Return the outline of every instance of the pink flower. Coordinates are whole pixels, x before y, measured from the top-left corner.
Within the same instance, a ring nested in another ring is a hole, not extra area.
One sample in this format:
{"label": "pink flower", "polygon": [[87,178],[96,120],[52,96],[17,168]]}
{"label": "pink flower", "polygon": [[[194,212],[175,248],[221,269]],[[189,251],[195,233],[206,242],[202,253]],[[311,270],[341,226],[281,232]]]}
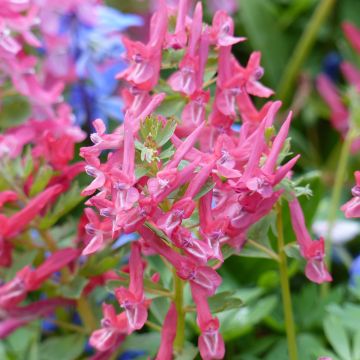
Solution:
{"label": "pink flower", "polygon": [[127,50],[127,57],[130,62],[130,67],[116,77],[120,78],[124,78],[129,82],[140,89],[145,90],[151,90],[158,82],[161,60],[162,45],[166,35],[167,25],[167,8],[165,0],[160,0],[159,10],[154,14],[151,20],[150,35],[150,39],[147,45],[140,42],[134,42],[126,38],[122,39]]}
{"label": "pink flower", "polygon": [[359,54],[360,54],[360,30],[354,26],[354,25],[349,22],[344,22],[342,26],[344,33],[350,43]]}
{"label": "pink flower", "polygon": [[187,95],[190,95],[194,93],[197,87],[197,83],[199,66],[199,57],[197,54],[196,49],[201,36],[202,26],[202,6],[201,2],[198,2],[195,9],[194,16],[190,33],[189,44],[185,55],[179,65],[180,70],[171,75],[168,81],[169,84],[174,91],[181,92]]}
{"label": "pink flower", "polygon": [[212,317],[209,306],[207,300],[207,294],[201,288],[194,284],[191,287],[192,294],[197,310],[197,321],[199,325],[201,333],[198,343],[200,352],[202,359],[206,360],[223,359],[225,352],[225,347],[224,342],[219,332],[219,319]]}
{"label": "pink flower", "polygon": [[130,281],[128,289],[121,287],[115,290],[115,295],[120,304],[125,310],[128,323],[127,327],[129,333],[135,330],[141,329],[144,325],[147,319],[148,314],[147,311],[147,306],[144,295],[143,278],[143,266],[141,256],[140,244],[134,241],[131,245],[131,253],[129,263]]}
{"label": "pink flower", "polygon": [[335,129],[339,131],[344,136],[348,130],[349,124],[348,115],[349,117],[348,111],[342,102],[337,90],[329,78],[325,75],[319,75],[317,79],[317,88],[319,92],[330,108],[331,110],[331,116],[330,120]]}
{"label": "pink flower", "polygon": [[4,191],[0,192],[0,209],[8,202],[12,202],[17,200],[18,198],[18,196],[16,192],[9,190]]}
{"label": "pink flower", "polygon": [[352,188],[352,192],[353,198],[341,207],[341,210],[344,211],[346,217],[349,218],[356,218],[360,217],[360,171],[356,171],[355,174],[356,181],[356,185]]}
{"label": "pink flower", "polygon": [[118,343],[119,338],[127,333],[127,319],[124,312],[117,316],[113,306],[104,303],[102,304],[103,312],[104,316],[101,322],[101,329],[95,330],[91,335],[89,342],[91,346],[102,352],[106,351],[110,349]]}
{"label": "pink flower", "polygon": [[8,219],[7,231],[5,231],[4,236],[6,238],[12,238],[16,236],[20,233],[25,230],[29,223],[38,216],[43,209],[56,197],[61,193],[63,189],[61,185],[53,185],[48,188],[30,200],[28,204],[22,209]]}
{"label": "pink flower", "polygon": [[178,225],[182,224],[182,220],[190,217],[195,208],[195,202],[189,196],[180,200],[173,205],[170,211],[163,216],[158,219],[157,223],[158,227],[164,231],[169,237]]}
{"label": "pink flower", "polygon": [[234,24],[232,18],[227,15],[225,11],[219,10],[214,14],[213,21],[211,32],[211,37],[218,47],[229,46],[233,45],[239,42],[246,40],[246,38],[242,37],[233,37],[234,29]]}
{"label": "pink flower", "polygon": [[24,300],[28,292],[36,290],[41,286],[43,282],[49,278],[52,274],[66,266],[78,258],[79,252],[77,249],[68,248],[57,251],[48,258],[36,269],[32,270],[29,266],[25,267],[17,273],[14,279],[0,287],[0,307],[6,308],[11,308],[15,306],[23,300]]}
{"label": "pink flower", "polygon": [[161,342],[159,350],[156,357],[156,360],[173,360],[173,344],[176,336],[177,322],[177,312],[174,303],[171,303],[170,307],[164,321],[161,334]]}
{"label": "pink flower", "polygon": [[59,298],[52,298],[54,299],[42,300],[38,301],[22,307],[14,307],[4,310],[4,314],[2,314],[2,318],[0,321],[0,339],[5,338],[18,328],[23,326],[41,317],[44,317],[54,312],[58,306],[62,306],[62,307],[73,304],[73,301]]}
{"label": "pink flower", "polygon": [[108,239],[111,239],[112,233],[112,223],[110,219],[105,219],[104,221],[100,221],[98,217],[94,211],[89,208],[84,209],[86,217],[89,221],[85,226],[86,233],[90,236],[85,247],[82,252],[82,255],[88,255],[94,253],[103,249]]}
{"label": "pink flower", "polygon": [[190,0],[179,0],[178,6],[178,10],[176,18],[176,24],[174,34],[168,34],[167,39],[167,43],[169,47],[176,49],[181,49],[185,47],[187,42],[186,23],[186,19],[187,13],[189,9]]}
{"label": "pink flower", "polygon": [[298,200],[296,198],[289,203],[292,224],[302,256],[306,259],[307,263],[305,270],[306,276],[312,281],[316,283],[330,282],[332,279],[326,268],[324,261],[325,253],[324,242],[323,238],[313,241],[310,236],[306,228],[303,214]]}
{"label": "pink flower", "polygon": [[356,87],[359,92],[360,92],[360,71],[354,66],[350,63],[345,61],[340,65],[341,69],[341,70],[345,77],[348,82]]}

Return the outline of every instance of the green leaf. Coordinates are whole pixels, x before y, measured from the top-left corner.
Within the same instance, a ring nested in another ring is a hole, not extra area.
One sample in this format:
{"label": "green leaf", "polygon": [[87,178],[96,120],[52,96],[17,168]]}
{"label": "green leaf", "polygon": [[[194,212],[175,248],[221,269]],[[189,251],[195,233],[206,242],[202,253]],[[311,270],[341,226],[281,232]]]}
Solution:
{"label": "green leaf", "polygon": [[195,359],[198,353],[198,348],[196,347],[192,344],[188,342],[186,342],[182,351],[181,354],[176,355],[174,359],[175,360],[191,360]]}
{"label": "green leaf", "polygon": [[39,360],[74,360],[82,354],[86,339],[84,335],[78,334],[74,334],[72,335],[67,335],[51,337],[47,339],[41,343],[39,352],[40,356]]}
{"label": "green leaf", "polygon": [[272,210],[269,214],[264,217],[259,221],[253,225],[251,227],[248,233],[247,237],[252,240],[268,247],[270,247],[268,236],[269,231],[273,224],[275,224],[276,220],[276,212]]}
{"label": "green leaf", "polygon": [[111,270],[118,267],[120,259],[122,258],[123,254],[122,248],[116,255],[111,255],[99,260],[100,259],[97,259],[93,261],[88,262],[81,271],[81,274],[87,276],[96,276],[104,273],[109,270]]}
{"label": "green leaf", "polygon": [[224,337],[225,341],[229,341],[236,338],[249,331],[251,328],[262,320],[272,312],[276,306],[278,302],[278,298],[275,296],[269,296],[257,301],[253,304],[246,305],[239,309],[227,311],[219,314],[218,316],[221,324],[221,331]]}
{"label": "green leaf", "polygon": [[158,350],[160,343],[160,333],[150,332],[152,333],[140,334],[134,333],[126,338],[125,342],[121,346],[122,351],[133,350],[140,350],[145,351],[147,356],[154,357]]}
{"label": "green leaf", "polygon": [[160,147],[166,144],[170,139],[172,135],[173,135],[177,125],[177,123],[174,118],[169,118],[171,119],[168,119],[164,128],[159,131],[157,135],[155,140],[158,146]]}
{"label": "green leaf", "polygon": [[181,113],[181,111],[185,105],[186,101],[185,100],[182,96],[178,95],[168,95],[162,102],[155,111],[165,117],[176,116],[180,117]]}
{"label": "green leaf", "polygon": [[34,166],[33,159],[30,146],[26,148],[25,152],[24,161],[23,174],[23,178],[26,179],[30,175],[33,170]]}
{"label": "green leaf", "polygon": [[160,297],[152,300],[150,308],[151,314],[155,317],[157,321],[161,324],[163,323],[168,311],[169,307],[169,299],[168,299],[164,297]]}
{"label": "green leaf", "polygon": [[22,253],[16,253],[12,254],[15,255],[11,267],[7,269],[6,274],[6,280],[9,280],[13,278],[16,274],[19,271],[29,264],[30,267],[33,263],[39,251],[35,250],[27,250],[26,252]]}
{"label": "green leaf", "polygon": [[360,359],[360,330],[359,330],[355,332],[353,339],[353,345],[352,358],[355,360]]}
{"label": "green leaf", "polygon": [[224,291],[212,296],[208,299],[209,304],[212,313],[217,313],[222,312],[228,310],[238,309],[243,306],[243,301],[235,295],[235,292],[229,291]]}
{"label": "green leaf", "polygon": [[39,171],[38,171],[30,189],[30,197],[34,196],[44,190],[54,173],[51,167],[45,164],[44,164],[40,166]]}
{"label": "green leaf", "polygon": [[271,80],[271,85],[275,86],[279,80],[285,66],[290,50],[289,46],[290,44],[287,33],[282,30],[278,21],[279,15],[277,5],[270,1],[256,0],[241,0],[241,8],[239,14],[246,30],[246,34],[253,48],[261,51],[264,67],[266,71],[265,75]]}
{"label": "green leaf", "polygon": [[291,258],[294,258],[298,260],[303,260],[303,258],[300,253],[300,249],[298,244],[293,242],[288,244],[284,247],[284,250],[287,256]]}
{"label": "green leaf", "polygon": [[212,179],[208,179],[197,194],[195,195],[194,199],[195,201],[199,199],[210,191],[214,188],[216,184],[215,183]]}
{"label": "green leaf", "polygon": [[[1,342],[7,345],[8,359],[15,360],[32,360],[30,356],[29,351],[31,351],[32,345],[39,342],[40,335],[39,322],[34,322],[26,326],[21,327],[11,334],[6,338],[6,343],[3,338]],[[1,360],[3,359],[1,356]]]}
{"label": "green leaf", "polygon": [[89,280],[85,278],[80,276],[76,276],[75,278],[65,285],[61,286],[59,289],[60,294],[64,296],[65,298],[74,299],[79,299],[86,285],[88,284]]}
{"label": "green leaf", "polygon": [[76,207],[80,202],[84,201],[84,197],[80,195],[80,190],[79,186],[77,182],[75,182],[71,189],[65,193],[60,196],[53,210],[46,215],[40,222],[40,229],[47,229],[51,227],[62,217],[68,213]]}
{"label": "green leaf", "polygon": [[327,338],[330,343],[340,358],[344,360],[351,360],[350,341],[345,329],[342,323],[339,318],[331,314],[325,318],[324,323],[324,330]]}
{"label": "green leaf", "polygon": [[30,114],[30,106],[26,98],[22,96],[18,95],[13,95],[11,96],[6,96],[1,99],[0,124],[0,129],[5,129],[16,126],[24,121]]}

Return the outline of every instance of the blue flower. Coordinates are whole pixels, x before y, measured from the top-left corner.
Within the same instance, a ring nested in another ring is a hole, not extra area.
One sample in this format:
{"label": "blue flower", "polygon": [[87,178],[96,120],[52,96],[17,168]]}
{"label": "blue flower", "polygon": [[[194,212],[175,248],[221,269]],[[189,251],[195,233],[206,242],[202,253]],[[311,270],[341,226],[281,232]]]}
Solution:
{"label": "blue flower", "polygon": [[356,279],[360,280],[360,255],[359,254],[353,261],[350,268],[350,284],[354,286],[357,282]]}
{"label": "blue flower", "polygon": [[333,82],[337,82],[339,81],[340,73],[340,65],[342,61],[341,55],[335,52],[329,52],[331,53],[327,54],[323,62],[323,71]]}
{"label": "blue flower", "polygon": [[96,20],[94,24],[83,23],[74,13],[64,15],[61,20],[60,33],[68,32],[71,37],[70,53],[74,61],[77,75],[80,79],[79,83],[75,84],[70,91],[69,102],[73,107],[76,118],[78,124],[90,123],[98,117],[106,122],[109,118],[121,121],[123,117],[122,109],[123,104],[119,96],[113,96],[118,84],[115,75],[126,68],[126,63],[120,58],[125,50],[119,34],[131,26],[137,26],[142,24],[141,18],[135,15],[124,14],[117,10],[106,6],[96,5]]}
{"label": "blue flower", "polygon": [[142,350],[129,350],[125,352],[118,357],[117,360],[132,360],[138,358],[138,357],[146,355],[146,352]]}

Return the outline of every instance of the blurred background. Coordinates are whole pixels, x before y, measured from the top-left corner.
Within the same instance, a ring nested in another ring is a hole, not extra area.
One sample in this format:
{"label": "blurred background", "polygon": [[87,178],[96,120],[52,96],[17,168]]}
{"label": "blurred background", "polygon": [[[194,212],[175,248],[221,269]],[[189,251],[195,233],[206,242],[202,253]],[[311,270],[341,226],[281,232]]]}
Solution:
{"label": "blurred background", "polygon": [[[275,99],[283,100],[281,121],[289,110],[295,112],[291,128],[292,152],[301,154],[294,176],[304,188],[308,196],[301,197],[307,224],[317,237],[326,235],[328,231],[329,208],[343,140],[330,123],[330,110],[316,89],[316,78],[322,72],[345,94],[349,88],[340,71],[341,61],[348,60],[360,69],[360,58],[345,39],[341,26],[344,21],[350,21],[360,28],[360,0],[203,0],[206,22],[211,23],[212,15],[217,9],[224,9],[232,14],[236,25],[235,36],[244,36],[249,40],[234,46],[234,55],[245,65],[251,52],[255,50],[261,51],[265,73],[262,83],[276,91]],[[308,281],[303,274],[303,264],[295,258],[290,261],[290,271],[293,302],[299,345],[299,360],[314,360],[321,355],[329,355],[335,360],[360,360],[360,280],[360,222],[346,219],[339,208],[334,222],[331,237],[333,245],[331,255],[334,281],[326,296],[322,296],[322,289]],[[277,264],[266,258],[254,258],[262,254],[246,247],[241,255],[230,257],[221,270],[225,289],[235,290],[244,303],[240,309],[231,310],[220,314],[221,328],[227,347],[226,359],[237,360],[287,360],[285,330],[280,297],[280,290]],[[156,0],[107,0],[107,4],[126,14],[138,14],[143,20],[145,26],[128,28],[127,32],[132,38],[147,40],[147,28],[152,11],[156,8]],[[121,360],[146,359],[145,352],[153,352],[157,345],[150,337],[137,334],[124,344],[125,353]],[[341,205],[351,197],[351,189],[355,182],[353,174],[360,166],[359,152],[353,152],[350,157],[341,191]],[[26,357],[13,357],[27,359],[23,342],[25,328],[9,337],[8,344],[15,349],[15,353]],[[41,360],[65,360],[57,354],[56,344],[52,344],[41,356]],[[289,220],[289,214],[285,213],[285,240],[290,243],[295,240]],[[196,323],[186,336],[196,344]],[[267,231],[266,224],[261,223],[256,231]],[[345,95],[343,101],[350,101]]]}

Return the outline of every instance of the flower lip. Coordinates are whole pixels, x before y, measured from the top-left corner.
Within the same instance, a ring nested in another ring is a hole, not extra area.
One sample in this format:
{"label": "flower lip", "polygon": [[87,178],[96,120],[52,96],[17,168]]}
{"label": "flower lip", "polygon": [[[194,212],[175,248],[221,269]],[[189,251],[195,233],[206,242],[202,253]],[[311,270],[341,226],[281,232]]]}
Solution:
{"label": "flower lip", "polygon": [[356,197],[360,197],[360,186],[358,185],[357,185],[353,187],[351,191],[353,196]]}
{"label": "flower lip", "polygon": [[94,167],[90,165],[86,165],[85,168],[86,173],[90,176],[92,177],[96,177],[97,171],[98,170]]}

